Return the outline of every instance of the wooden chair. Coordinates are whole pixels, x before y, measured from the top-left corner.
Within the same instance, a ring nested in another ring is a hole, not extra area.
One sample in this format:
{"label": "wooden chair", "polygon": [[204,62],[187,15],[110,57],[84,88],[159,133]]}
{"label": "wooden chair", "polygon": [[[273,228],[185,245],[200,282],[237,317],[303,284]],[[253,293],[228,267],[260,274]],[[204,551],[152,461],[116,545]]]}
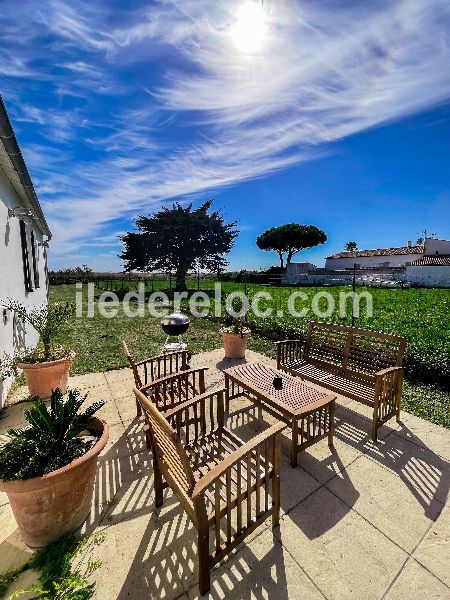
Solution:
{"label": "wooden chair", "polygon": [[[160,355],[151,357],[138,362],[135,362],[124,339],[122,343],[125,355],[133,372],[136,387],[139,389],[151,382],[173,374],[182,371],[189,369],[189,354],[186,350],[167,353]],[[138,417],[141,413],[140,404],[137,401],[136,405]]]}
{"label": "wooden chair", "polygon": [[165,413],[169,410],[197,396],[205,393],[205,371],[209,368],[205,367],[198,367],[200,368],[182,371],[154,381],[141,387],[139,391],[152,401],[160,412]]}
{"label": "wooden chair", "polygon": [[146,419],[148,442],[153,452],[155,491],[155,506],[163,505],[163,489],[170,486],[190,518],[198,534],[199,586],[202,595],[210,590],[210,573],[212,568],[228,554],[249,534],[271,515],[273,527],[279,523],[280,493],[280,466],[281,432],[285,425],[277,424],[245,443],[224,426],[224,390],[197,396],[170,410],[163,416],[155,405],[141,392],[135,388],[134,392]]}

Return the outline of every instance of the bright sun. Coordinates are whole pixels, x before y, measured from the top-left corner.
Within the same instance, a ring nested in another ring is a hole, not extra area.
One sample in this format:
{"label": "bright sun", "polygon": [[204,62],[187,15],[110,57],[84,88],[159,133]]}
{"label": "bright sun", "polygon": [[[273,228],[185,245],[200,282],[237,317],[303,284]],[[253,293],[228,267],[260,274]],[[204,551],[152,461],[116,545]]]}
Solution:
{"label": "bright sun", "polygon": [[266,28],[264,11],[260,3],[253,1],[248,1],[239,7],[237,14],[237,19],[232,30],[232,39],[237,48],[243,52],[254,53],[260,49],[263,43],[266,33]]}

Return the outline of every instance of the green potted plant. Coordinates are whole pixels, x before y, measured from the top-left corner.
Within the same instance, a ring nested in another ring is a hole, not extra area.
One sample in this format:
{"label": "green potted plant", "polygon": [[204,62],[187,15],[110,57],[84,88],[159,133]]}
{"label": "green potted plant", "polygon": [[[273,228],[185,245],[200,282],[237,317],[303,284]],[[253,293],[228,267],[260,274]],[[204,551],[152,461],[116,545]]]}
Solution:
{"label": "green potted plant", "polygon": [[75,309],[73,305],[68,303],[51,303],[38,307],[27,308],[19,302],[8,300],[4,307],[13,312],[22,323],[31,325],[39,335],[39,342],[36,349],[26,349],[14,357],[13,367],[23,370],[30,394],[45,399],[49,398],[53,389],[60,388],[64,394],[67,389],[69,371],[74,359],[75,355],[71,350],[61,346],[57,346],[54,341],[56,335],[64,324],[74,315]]}
{"label": "green potted plant", "polygon": [[243,318],[245,314],[242,298],[235,296],[232,301],[232,310],[234,315],[240,315],[233,318],[233,322],[232,325],[221,328],[219,332],[221,336],[225,353],[225,357],[233,359],[238,358],[245,358],[245,353],[247,341],[252,331],[245,325]]}
{"label": "green potted plant", "polygon": [[70,390],[65,398],[59,388],[52,391],[49,407],[40,399],[35,397],[32,407],[23,414],[29,426],[22,429],[11,429],[0,447],[0,490],[6,493],[24,541],[31,547],[42,547],[57,539],[62,534],[75,531],[86,519],[90,511],[97,466],[97,457],[105,446],[109,436],[108,424],[92,416],[100,409],[104,402],[96,402],[82,412],[78,412],[86,398],[77,390]]}

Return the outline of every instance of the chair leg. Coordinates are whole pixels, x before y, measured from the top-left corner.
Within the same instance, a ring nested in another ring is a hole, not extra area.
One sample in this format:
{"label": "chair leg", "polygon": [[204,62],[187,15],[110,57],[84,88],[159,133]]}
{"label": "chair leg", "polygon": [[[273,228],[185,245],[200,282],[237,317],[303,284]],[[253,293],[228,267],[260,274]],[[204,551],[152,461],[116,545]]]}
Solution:
{"label": "chair leg", "polygon": [[334,438],[334,427],[335,405],[335,400],[333,400],[329,406],[328,411],[329,409],[329,422],[328,443],[328,444],[331,449],[334,445],[333,436]]}
{"label": "chair leg", "polygon": [[136,398],[136,407],[137,415],[138,417],[142,415],[142,410],[139,402]]}
{"label": "chair leg", "polygon": [[210,568],[209,545],[209,540],[208,531],[203,532],[199,529],[198,536],[198,551],[199,585],[199,591],[202,596],[210,591]]}
{"label": "chair leg", "polygon": [[292,430],[291,453],[291,459],[290,463],[292,468],[297,467],[298,461],[298,421],[295,417],[292,422]]}
{"label": "chair leg", "polygon": [[162,474],[157,464],[157,462],[154,457],[153,463],[154,469],[154,474],[155,496],[155,507],[160,508],[163,504],[163,493],[164,487]]}
{"label": "chair leg", "polygon": [[372,425],[372,431],[371,438],[373,442],[374,443],[376,444],[378,440],[377,439],[377,419],[375,415],[374,414]]}

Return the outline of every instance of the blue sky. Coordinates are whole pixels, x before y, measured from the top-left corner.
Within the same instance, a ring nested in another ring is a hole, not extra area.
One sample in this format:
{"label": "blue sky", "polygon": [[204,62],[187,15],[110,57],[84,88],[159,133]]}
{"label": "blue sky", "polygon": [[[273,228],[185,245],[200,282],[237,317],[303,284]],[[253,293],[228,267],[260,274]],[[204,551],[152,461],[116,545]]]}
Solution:
{"label": "blue sky", "polygon": [[151,212],[167,201],[197,202],[212,196],[230,220],[239,220],[241,232],[230,258],[232,268],[255,268],[276,263],[276,256],[260,252],[255,245],[255,236],[268,227],[286,222],[313,223],[328,233],[328,244],[304,253],[301,258],[321,265],[325,256],[340,250],[350,238],[366,248],[404,245],[424,228],[450,240],[450,6],[447,0],[416,0],[367,2],[264,0],[266,37],[260,50],[249,55],[236,45],[232,35],[241,1],[197,0],[147,2],[3,1],[0,16],[0,87],[53,233],[50,257],[51,268],[86,263],[98,270],[119,270],[117,235],[131,228],[134,215]]}

